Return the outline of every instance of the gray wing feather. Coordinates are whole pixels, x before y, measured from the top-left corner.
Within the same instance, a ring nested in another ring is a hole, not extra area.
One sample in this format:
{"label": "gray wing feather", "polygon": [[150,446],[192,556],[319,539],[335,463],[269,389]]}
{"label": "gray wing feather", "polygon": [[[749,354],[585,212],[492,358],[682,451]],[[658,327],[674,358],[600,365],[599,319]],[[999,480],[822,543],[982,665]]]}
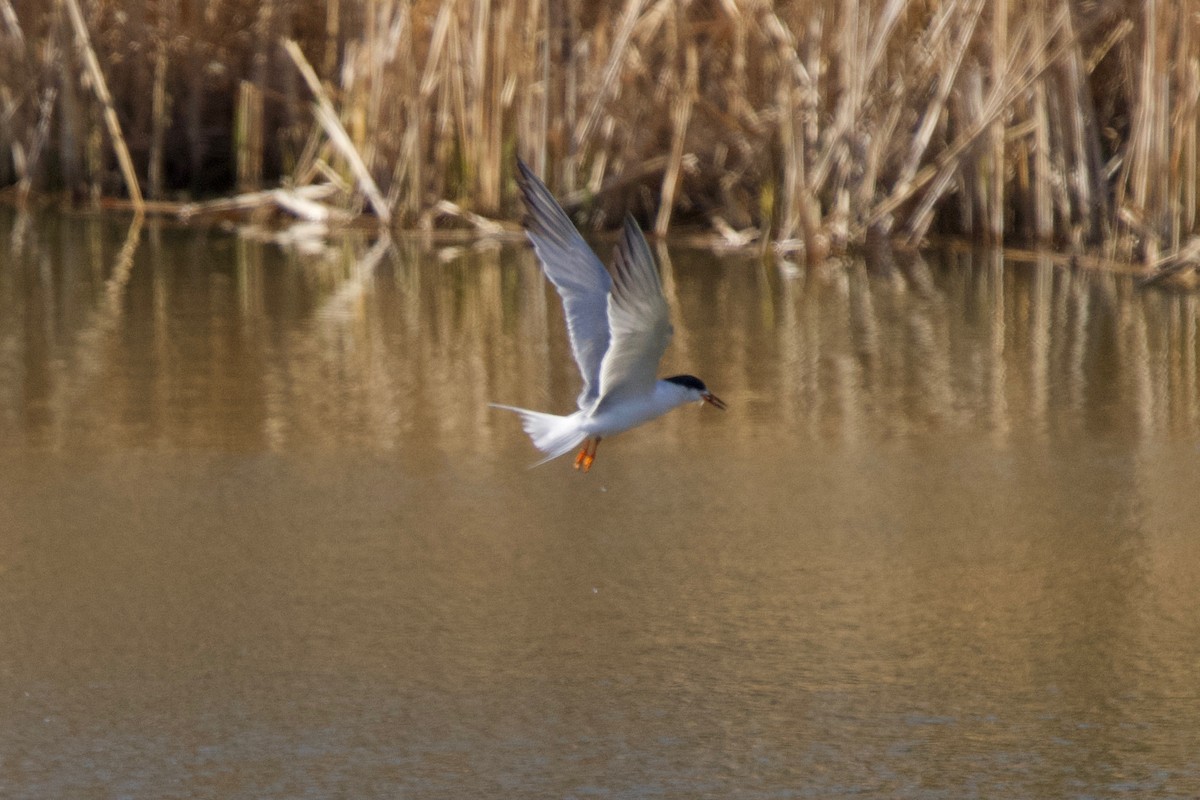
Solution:
{"label": "gray wing feather", "polygon": [[602,263],[589,247],[543,182],[519,158],[517,181],[527,210],[526,231],[546,275],[556,288],[563,302],[571,346],[583,380],[583,387],[577,401],[580,409],[591,408],[600,393],[601,365],[610,343],[608,301],[612,280]]}
{"label": "gray wing feather", "polygon": [[612,340],[600,369],[600,398],[596,411],[624,396],[635,396],[652,392],[657,380],[658,364],[670,340],[673,330],[669,320],[669,311],[652,253],[640,229],[631,216],[627,216],[616,252],[612,271],[613,287],[608,300],[608,317]]}

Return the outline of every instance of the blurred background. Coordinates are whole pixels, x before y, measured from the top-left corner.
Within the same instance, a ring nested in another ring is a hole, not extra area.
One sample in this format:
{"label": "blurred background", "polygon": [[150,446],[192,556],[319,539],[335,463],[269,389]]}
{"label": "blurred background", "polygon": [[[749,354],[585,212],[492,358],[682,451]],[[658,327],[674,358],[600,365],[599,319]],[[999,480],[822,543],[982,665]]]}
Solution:
{"label": "blurred background", "polygon": [[80,203],[125,197],[139,208],[179,211],[153,202],[194,200],[269,187],[322,187],[317,196],[342,214],[371,214],[400,226],[464,226],[517,216],[513,157],[524,156],[587,226],[609,228],[628,210],[660,234],[677,224],[707,230],[737,244],[759,237],[818,263],[828,251],[893,235],[912,244],[937,231],[996,242],[1049,244],[1156,267],[1183,254],[1197,229],[1197,100],[1200,94],[1200,4],[1184,2],[973,0],[821,0],[817,2],[632,0],[598,4],[569,0],[218,0],[214,2],[89,0],[2,0],[0,7],[0,183],[15,193],[62,191]]}

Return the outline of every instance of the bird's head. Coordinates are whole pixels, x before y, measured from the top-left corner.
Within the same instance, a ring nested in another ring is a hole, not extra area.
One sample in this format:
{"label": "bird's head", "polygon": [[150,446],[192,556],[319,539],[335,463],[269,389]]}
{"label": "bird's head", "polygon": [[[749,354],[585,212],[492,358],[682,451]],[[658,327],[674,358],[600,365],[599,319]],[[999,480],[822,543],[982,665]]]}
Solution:
{"label": "bird's head", "polygon": [[678,375],[664,379],[668,382],[684,388],[694,400],[707,403],[721,410],[726,409],[726,404],[709,390],[703,381],[691,375]]}

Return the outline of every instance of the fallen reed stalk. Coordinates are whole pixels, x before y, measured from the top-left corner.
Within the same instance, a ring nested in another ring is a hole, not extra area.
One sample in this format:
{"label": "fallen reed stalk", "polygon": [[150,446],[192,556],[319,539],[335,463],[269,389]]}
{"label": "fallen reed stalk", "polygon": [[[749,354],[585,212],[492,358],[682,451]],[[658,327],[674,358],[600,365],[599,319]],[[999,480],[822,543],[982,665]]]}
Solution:
{"label": "fallen reed stalk", "polygon": [[15,11],[10,0],[0,0],[0,20],[3,20],[6,34],[13,42],[16,47],[24,49],[24,35]]}
{"label": "fallen reed stalk", "polygon": [[316,74],[295,41],[287,39],[283,44],[287,53],[300,72],[315,98],[315,114],[330,140],[346,160],[360,187],[383,223],[389,222],[391,217],[390,209],[353,142],[340,121],[329,97]]}
{"label": "fallen reed stalk", "polygon": [[627,52],[631,35],[645,4],[645,0],[627,0],[618,24],[618,30],[611,48],[599,87],[594,93],[587,110],[574,134],[575,148],[584,148],[590,140],[604,105],[611,97],[614,84]]}
{"label": "fallen reed stalk", "polygon": [[93,89],[103,108],[103,118],[109,134],[131,202],[136,210],[140,213],[145,209],[140,186],[107,83],[92,45],[86,24],[76,0],[64,0],[74,31],[77,44],[84,57]]}

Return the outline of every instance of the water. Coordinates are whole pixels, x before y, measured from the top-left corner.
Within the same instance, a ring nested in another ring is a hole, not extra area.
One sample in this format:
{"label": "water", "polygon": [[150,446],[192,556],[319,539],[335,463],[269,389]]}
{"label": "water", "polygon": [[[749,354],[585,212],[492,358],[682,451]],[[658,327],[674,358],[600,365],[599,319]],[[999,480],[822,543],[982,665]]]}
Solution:
{"label": "water", "polygon": [[1200,494],[1195,471],[1200,410],[1195,297],[1133,291],[1128,279],[968,252],[931,253],[887,277],[853,265],[810,274],[678,248],[663,269],[678,331],[663,371],[698,373],[731,409],[691,408],[603,444],[591,475],[575,474],[567,459],[528,471],[536,455],[511,416],[485,407],[489,400],[567,411],[577,390],[558,308],[526,251],[514,245],[432,249],[406,240],[389,249],[354,240],[311,253],[220,234],[88,218],[0,217],[0,706],[0,797],[445,798],[489,797],[626,798],[1188,798],[1200,795]]}

